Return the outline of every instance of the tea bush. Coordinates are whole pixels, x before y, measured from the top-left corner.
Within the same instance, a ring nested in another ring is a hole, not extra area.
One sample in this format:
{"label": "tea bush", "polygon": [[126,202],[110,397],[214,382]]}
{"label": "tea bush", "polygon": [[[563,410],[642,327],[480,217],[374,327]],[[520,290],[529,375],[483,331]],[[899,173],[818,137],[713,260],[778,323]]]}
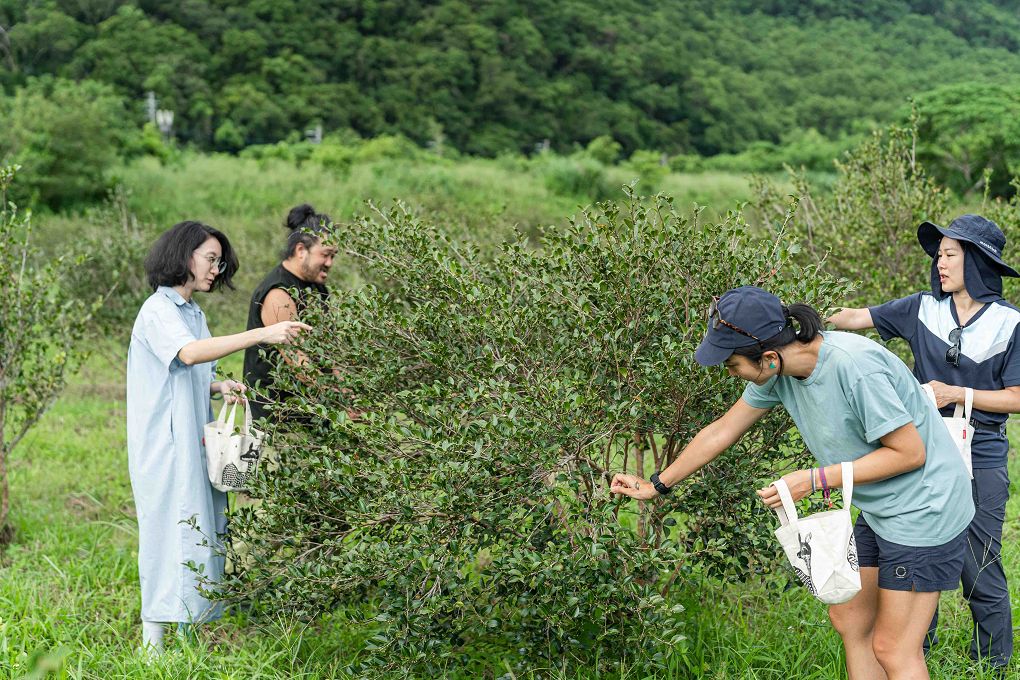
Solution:
{"label": "tea bush", "polygon": [[9,523],[10,501],[8,475],[11,454],[54,403],[68,381],[89,354],[91,347],[84,341],[91,315],[97,308],[100,289],[92,291],[91,304],[75,298],[69,291],[65,281],[69,271],[82,266],[82,261],[67,248],[61,255],[43,260],[39,256],[33,240],[32,214],[30,210],[19,211],[14,202],[7,200],[19,166],[0,166],[0,553],[13,537],[14,527]]}
{"label": "tea bush", "polygon": [[667,499],[642,507],[607,495],[610,474],[625,469],[646,474],[673,461],[697,430],[725,411],[744,387],[719,369],[705,370],[694,364],[694,349],[704,333],[710,296],[741,284],[761,284],[788,301],[804,301],[824,308],[848,294],[848,284],[791,261],[793,249],[783,226],[770,241],[753,238],[738,211],[714,225],[676,211],[670,198],[639,199],[628,192],[626,200],[588,207],[565,227],[545,230],[537,247],[520,239],[490,258],[398,206],[348,224],[337,246],[360,266],[369,285],[357,291],[336,291],[324,309],[310,309],[305,318],[315,329],[302,348],[322,374],[281,366],[277,381],[296,396],[275,409],[273,423],[291,423],[270,433],[280,464],[254,484],[262,505],[237,509],[231,519],[235,546],[228,556],[245,568],[226,583],[220,597],[253,600],[266,611],[309,617],[343,606],[371,637],[359,672],[402,669],[406,673],[440,673],[447,665],[469,663],[468,650],[488,646],[524,667],[613,666],[622,659],[651,658],[663,663],[683,650],[684,614],[669,593],[694,568],[736,579],[771,568],[775,555],[768,512],[755,500],[754,488],[807,456],[781,412],[768,417],[736,447]]}

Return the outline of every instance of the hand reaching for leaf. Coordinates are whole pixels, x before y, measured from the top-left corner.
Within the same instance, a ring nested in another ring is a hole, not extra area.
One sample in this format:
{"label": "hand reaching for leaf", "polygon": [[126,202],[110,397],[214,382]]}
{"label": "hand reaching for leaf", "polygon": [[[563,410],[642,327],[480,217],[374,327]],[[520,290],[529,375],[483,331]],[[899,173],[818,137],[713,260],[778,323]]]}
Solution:
{"label": "hand reaching for leaf", "polygon": [[619,473],[613,476],[610,491],[615,494],[624,495],[643,501],[651,500],[659,495],[651,483],[635,475]]}
{"label": "hand reaching for leaf", "polygon": [[227,404],[246,400],[245,393],[247,388],[242,382],[226,379],[219,382],[219,390]]}

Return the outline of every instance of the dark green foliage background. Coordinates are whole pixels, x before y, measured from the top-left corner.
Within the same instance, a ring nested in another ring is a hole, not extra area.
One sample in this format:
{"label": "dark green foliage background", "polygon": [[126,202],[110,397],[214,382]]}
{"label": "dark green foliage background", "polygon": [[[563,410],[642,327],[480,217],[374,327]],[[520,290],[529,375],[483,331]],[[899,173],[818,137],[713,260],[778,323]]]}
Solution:
{"label": "dark green foliage background", "polygon": [[144,92],[154,90],[162,107],[174,109],[178,138],[207,149],[236,150],[246,145],[278,141],[319,122],[328,130],[351,128],[365,137],[397,132],[423,144],[442,136],[460,151],[490,156],[505,150],[530,151],[545,138],[561,152],[608,132],[629,152],[642,148],[707,155],[743,151],[756,142],[779,143],[812,128],[830,140],[857,132],[868,124],[892,119],[907,94],[955,83],[1010,83],[1020,68],[1020,16],[1005,3],[988,0],[828,2],[724,0],[667,0],[650,5],[636,0],[465,2],[461,0],[382,0],[377,2],[266,0],[165,2],[105,0],[0,0],[0,83],[7,92],[43,74],[105,82],[132,103],[131,116],[142,121]]}

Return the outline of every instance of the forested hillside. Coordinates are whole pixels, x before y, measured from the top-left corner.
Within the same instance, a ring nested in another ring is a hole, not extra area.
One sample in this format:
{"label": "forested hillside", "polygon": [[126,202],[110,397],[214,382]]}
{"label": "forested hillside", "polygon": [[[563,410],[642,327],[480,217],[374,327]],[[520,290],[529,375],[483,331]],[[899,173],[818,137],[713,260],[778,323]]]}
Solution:
{"label": "forested hillside", "polygon": [[628,152],[638,149],[707,155],[745,150],[754,141],[782,142],[809,128],[832,140],[895,116],[908,96],[953,83],[1012,83],[1020,69],[1020,16],[1004,0],[866,0],[850,3],[827,0],[613,0],[511,0],[477,3],[460,0],[304,0],[184,0],[179,2],[102,0],[0,0],[0,82],[8,95],[34,77],[48,75],[107,83],[127,102],[128,115],[145,120],[144,93],[154,91],[161,107],[174,110],[176,138],[202,148],[228,151],[287,138],[319,123],[328,131],[350,128],[364,137],[398,132],[422,144],[439,140],[471,154],[529,151],[546,139],[559,151],[610,133]]}

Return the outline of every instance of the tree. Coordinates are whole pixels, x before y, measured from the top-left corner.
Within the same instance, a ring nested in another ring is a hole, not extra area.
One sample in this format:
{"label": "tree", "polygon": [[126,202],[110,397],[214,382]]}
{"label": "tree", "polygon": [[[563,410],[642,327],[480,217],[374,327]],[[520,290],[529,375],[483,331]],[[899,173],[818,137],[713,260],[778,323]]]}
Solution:
{"label": "tree", "polygon": [[[208,49],[194,34],[175,24],[160,24],[153,21],[141,10],[131,5],[123,5],[110,17],[98,25],[95,36],[81,47],[63,71],[68,76],[97,80],[114,85],[121,96],[139,103],[130,116],[140,124],[142,117],[141,99],[148,90],[154,92],[163,108],[175,110],[175,129],[182,138],[190,141],[198,136],[202,125],[190,113],[194,108],[214,102],[206,76],[211,59]],[[206,144],[209,140],[198,137],[198,141]]]}
{"label": "tree", "polygon": [[[14,70],[15,54],[18,66],[26,75],[40,75],[56,73],[73,55],[88,35],[87,27],[55,8],[43,6],[28,7],[26,20],[16,24],[11,28],[8,44],[9,67]],[[5,42],[0,27],[0,52]]]}
{"label": "tree", "polygon": [[14,535],[8,520],[10,511],[8,474],[8,464],[11,454],[59,396],[67,380],[89,353],[83,342],[93,309],[70,295],[64,285],[68,270],[76,264],[70,256],[61,256],[41,263],[30,241],[32,230],[31,213],[21,213],[6,198],[18,166],[0,167],[0,323],[0,545],[8,543]]}
{"label": "tree", "polygon": [[529,665],[615,664],[623,657],[681,654],[682,610],[668,594],[695,564],[713,574],[742,579],[774,564],[769,513],[755,500],[756,484],[806,456],[790,437],[790,420],[777,412],[679,494],[642,507],[608,497],[607,484],[613,471],[638,470],[645,475],[672,462],[692,435],[736,400],[743,385],[694,363],[693,350],[705,332],[710,297],[738,284],[757,283],[787,299],[825,307],[846,295],[847,285],[790,262],[790,244],[784,233],[764,243],[749,235],[739,212],[714,225],[676,212],[666,196],[646,201],[632,196],[584,210],[568,227],[545,231],[539,248],[524,240],[506,246],[494,260],[399,208],[345,226],[340,249],[363,265],[366,290],[334,294],[327,309],[309,311],[306,319],[316,330],[302,349],[313,363],[333,369],[311,385],[282,365],[275,384],[297,396],[274,410],[273,422],[307,422],[272,434],[281,465],[257,481],[253,493],[264,501],[231,517],[232,532],[248,549],[229,556],[247,565],[220,596],[256,600],[269,612],[311,616],[367,598],[373,605],[347,609],[372,632],[365,664],[431,676],[465,660],[465,643],[490,644]]}
{"label": "tree", "polygon": [[21,200],[29,197],[52,208],[66,207],[75,203],[103,197],[109,186],[109,173],[128,148],[137,133],[128,119],[121,100],[108,85],[90,81],[76,82],[48,77],[31,80],[11,97],[0,97],[0,118],[4,123],[0,128],[0,163],[18,164],[23,167],[15,195]]}
{"label": "tree", "polygon": [[982,191],[987,172],[991,173],[990,193],[994,196],[1010,196],[1014,190],[1009,179],[1020,173],[1020,91],[1014,86],[979,84],[964,84],[940,88],[918,97],[918,157],[938,181],[962,196]]}

